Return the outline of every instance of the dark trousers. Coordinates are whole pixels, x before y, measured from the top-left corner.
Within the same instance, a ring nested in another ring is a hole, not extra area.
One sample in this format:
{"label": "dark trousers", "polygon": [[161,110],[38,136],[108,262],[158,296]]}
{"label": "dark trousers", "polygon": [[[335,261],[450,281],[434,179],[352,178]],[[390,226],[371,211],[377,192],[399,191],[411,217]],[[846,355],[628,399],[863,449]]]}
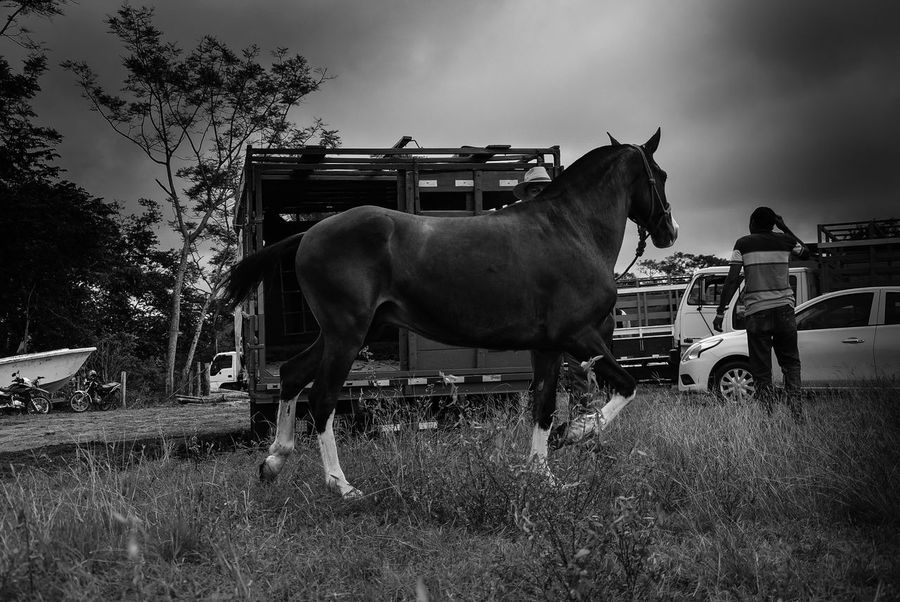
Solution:
{"label": "dark trousers", "polygon": [[772,351],[774,351],[784,377],[784,386],[786,401],[795,419],[801,419],[802,413],[800,390],[801,382],[801,365],[798,348],[795,316],[793,307],[786,305],[763,310],[746,316],[746,326],[750,366],[754,379],[756,397],[770,413],[775,396],[772,381]]}
{"label": "dark trousers", "polygon": [[571,404],[579,406],[587,406],[591,400],[591,393],[587,371],[582,368],[580,362],[568,353],[563,353],[563,360],[567,366],[566,370],[563,372],[564,378],[564,387],[571,397]]}

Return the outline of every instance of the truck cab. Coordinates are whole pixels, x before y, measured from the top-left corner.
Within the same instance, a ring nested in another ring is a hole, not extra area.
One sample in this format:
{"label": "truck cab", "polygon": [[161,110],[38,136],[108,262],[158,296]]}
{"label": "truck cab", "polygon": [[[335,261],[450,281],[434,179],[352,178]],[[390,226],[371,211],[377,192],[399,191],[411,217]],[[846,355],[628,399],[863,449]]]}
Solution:
{"label": "truck cab", "polygon": [[[715,266],[701,269],[694,273],[680,302],[674,323],[673,332],[678,357],[692,344],[704,338],[717,334],[713,327],[713,323],[730,266]],[[789,267],[789,280],[795,296],[795,304],[798,305],[820,294],[813,267]],[[743,280],[737,291],[727,305],[723,325],[723,332],[744,329],[743,314],[744,307],[742,302]]]}
{"label": "truck cab", "polygon": [[213,392],[223,389],[232,390],[237,390],[241,388],[243,384],[243,380],[241,370],[241,359],[239,353],[235,351],[228,351],[216,354],[209,366],[209,375],[210,391]]}

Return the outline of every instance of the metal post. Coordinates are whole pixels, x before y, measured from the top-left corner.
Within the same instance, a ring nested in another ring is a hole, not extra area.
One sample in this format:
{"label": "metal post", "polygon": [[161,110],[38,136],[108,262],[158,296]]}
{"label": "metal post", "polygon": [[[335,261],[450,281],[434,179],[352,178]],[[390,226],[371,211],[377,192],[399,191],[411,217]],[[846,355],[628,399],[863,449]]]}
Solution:
{"label": "metal post", "polygon": [[126,398],[127,372],[123,371],[121,373],[121,396],[122,408],[127,409]]}

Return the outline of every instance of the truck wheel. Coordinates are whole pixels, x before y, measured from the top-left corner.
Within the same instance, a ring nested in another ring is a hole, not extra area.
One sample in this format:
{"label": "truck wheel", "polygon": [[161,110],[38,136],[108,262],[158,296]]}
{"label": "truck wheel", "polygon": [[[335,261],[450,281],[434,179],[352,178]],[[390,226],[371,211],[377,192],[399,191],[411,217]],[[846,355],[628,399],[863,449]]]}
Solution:
{"label": "truck wheel", "polygon": [[755,390],[753,376],[748,362],[743,360],[733,360],[722,365],[714,372],[712,387],[714,394],[720,399],[727,402],[737,402],[749,400],[753,395]]}

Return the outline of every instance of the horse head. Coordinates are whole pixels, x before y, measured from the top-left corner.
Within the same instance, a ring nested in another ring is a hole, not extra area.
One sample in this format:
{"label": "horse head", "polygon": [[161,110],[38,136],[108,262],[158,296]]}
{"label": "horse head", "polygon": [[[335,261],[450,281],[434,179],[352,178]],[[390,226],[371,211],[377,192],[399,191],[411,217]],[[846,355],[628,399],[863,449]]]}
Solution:
{"label": "horse head", "polygon": [[664,248],[672,246],[677,238],[678,226],[671,213],[671,207],[666,199],[665,186],[667,175],[654,160],[653,156],[658,147],[662,131],[658,128],[654,135],[644,145],[622,145],[612,135],[608,134],[613,147],[626,146],[634,149],[641,158],[640,168],[645,177],[637,179],[638,184],[632,191],[629,218],[648,231],[654,246]]}

